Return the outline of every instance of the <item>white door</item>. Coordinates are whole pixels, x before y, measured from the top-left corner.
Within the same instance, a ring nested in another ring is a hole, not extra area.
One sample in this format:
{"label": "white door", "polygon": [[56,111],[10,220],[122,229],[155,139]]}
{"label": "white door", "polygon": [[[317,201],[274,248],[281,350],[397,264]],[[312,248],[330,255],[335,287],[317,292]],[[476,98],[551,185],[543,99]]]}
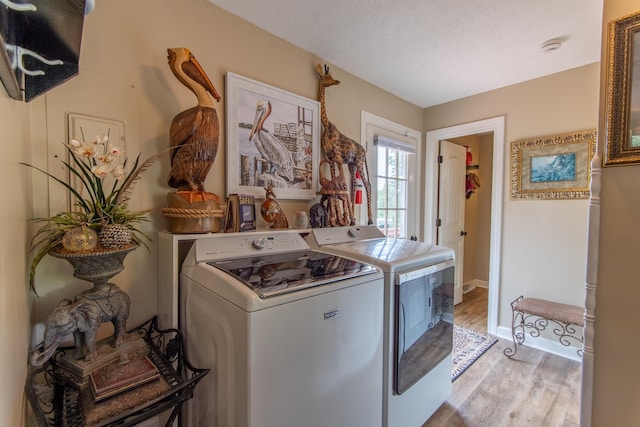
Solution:
{"label": "white door", "polygon": [[463,293],[463,280],[464,230],[466,163],[466,148],[446,141],[440,141],[440,159],[438,209],[438,223],[437,244],[454,250],[456,263],[455,267],[454,288],[454,304],[462,303]]}

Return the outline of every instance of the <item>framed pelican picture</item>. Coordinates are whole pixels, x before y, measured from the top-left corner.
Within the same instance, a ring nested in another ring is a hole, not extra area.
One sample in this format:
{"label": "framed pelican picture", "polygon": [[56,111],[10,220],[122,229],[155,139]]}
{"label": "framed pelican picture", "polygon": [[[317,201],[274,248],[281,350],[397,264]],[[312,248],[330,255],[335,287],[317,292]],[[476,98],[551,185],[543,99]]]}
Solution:
{"label": "framed pelican picture", "polygon": [[278,199],[311,199],[316,197],[318,177],[319,139],[319,103],[315,101],[227,71],[226,77],[226,155],[227,195],[235,193],[251,195],[260,198],[265,198],[265,187],[272,186]]}

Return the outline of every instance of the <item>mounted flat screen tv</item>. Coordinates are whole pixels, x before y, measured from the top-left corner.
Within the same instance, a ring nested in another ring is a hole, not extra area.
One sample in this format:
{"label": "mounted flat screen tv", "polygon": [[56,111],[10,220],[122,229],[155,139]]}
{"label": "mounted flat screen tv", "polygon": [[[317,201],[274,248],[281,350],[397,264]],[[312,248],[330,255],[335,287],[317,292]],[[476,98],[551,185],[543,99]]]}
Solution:
{"label": "mounted flat screen tv", "polygon": [[0,45],[6,48],[0,50],[0,79],[11,98],[29,101],[57,86],[78,74],[78,70],[85,6],[85,0],[0,0]]}

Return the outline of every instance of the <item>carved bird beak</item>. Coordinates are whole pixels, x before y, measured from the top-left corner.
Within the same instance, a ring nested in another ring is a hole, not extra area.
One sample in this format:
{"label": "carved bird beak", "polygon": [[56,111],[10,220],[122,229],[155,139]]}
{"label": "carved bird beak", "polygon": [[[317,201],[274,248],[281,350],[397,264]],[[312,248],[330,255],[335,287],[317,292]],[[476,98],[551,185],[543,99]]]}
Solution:
{"label": "carved bird beak", "polygon": [[199,83],[219,102],[221,98],[201,66],[194,56],[189,51],[189,63],[193,65],[197,71],[197,74],[193,74],[188,71],[189,69],[185,67],[185,72],[191,77]]}
{"label": "carved bird beak", "polygon": [[[173,74],[186,86],[194,92],[193,81],[209,93],[219,102],[221,98],[213,85],[199,63],[191,52],[186,48],[167,48],[168,58],[168,63]],[[188,79],[192,81],[191,83]]]}

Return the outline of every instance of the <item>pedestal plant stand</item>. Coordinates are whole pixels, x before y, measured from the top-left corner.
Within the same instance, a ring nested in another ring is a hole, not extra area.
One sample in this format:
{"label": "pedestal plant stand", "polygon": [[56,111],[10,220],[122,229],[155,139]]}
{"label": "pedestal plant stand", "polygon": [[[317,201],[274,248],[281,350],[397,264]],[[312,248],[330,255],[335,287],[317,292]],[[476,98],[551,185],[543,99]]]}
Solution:
{"label": "pedestal plant stand", "polygon": [[[93,287],[75,296],[72,300],[64,299],[47,318],[42,349],[38,348],[30,353],[30,363],[34,366],[41,366],[54,354],[61,339],[66,335],[73,334],[75,347],[75,353],[67,356],[68,368],[83,377],[117,359],[126,359],[128,353],[133,352],[143,343],[130,342],[125,335],[126,325],[130,308],[130,297],[115,284],[109,283],[109,279],[125,269],[123,262],[127,254],[137,248],[138,244],[132,243],[123,247],[111,249],[100,248],[92,251],[70,252],[60,246],[56,246],[48,252],[51,256],[67,260],[74,268],[74,277],[91,282]],[[101,323],[111,321],[115,329],[112,342],[107,346],[97,346],[96,335]]]}

